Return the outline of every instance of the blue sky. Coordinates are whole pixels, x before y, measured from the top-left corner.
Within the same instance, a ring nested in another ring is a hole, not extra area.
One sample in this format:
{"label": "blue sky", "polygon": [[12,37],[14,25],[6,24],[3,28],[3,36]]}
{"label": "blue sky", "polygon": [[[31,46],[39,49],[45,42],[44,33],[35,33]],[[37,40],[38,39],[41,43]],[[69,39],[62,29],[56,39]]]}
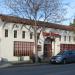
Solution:
{"label": "blue sky", "polygon": [[[72,22],[75,16],[75,0],[64,0],[62,1],[68,5],[65,6],[67,10],[67,13],[64,15],[67,20],[62,23],[62,24],[69,25],[70,22]],[[3,1],[5,0],[0,0],[0,14],[10,14],[10,11],[8,10],[6,10],[6,6],[4,4],[3,6]]]}
{"label": "blue sky", "polygon": [[68,20],[63,23],[68,25],[71,21],[72,22],[75,17],[75,0],[64,0],[64,3],[68,3],[67,7],[66,5],[67,10],[67,14],[63,16],[67,16],[66,17]]}

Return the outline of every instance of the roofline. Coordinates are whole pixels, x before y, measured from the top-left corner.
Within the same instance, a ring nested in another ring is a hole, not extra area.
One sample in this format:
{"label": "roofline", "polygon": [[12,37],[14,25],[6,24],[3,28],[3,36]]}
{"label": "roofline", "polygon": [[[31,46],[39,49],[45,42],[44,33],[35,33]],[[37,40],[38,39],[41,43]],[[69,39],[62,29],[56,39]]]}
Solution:
{"label": "roofline", "polygon": [[[31,20],[23,18],[12,16],[0,14],[0,17],[2,21],[12,23],[16,23],[23,24],[30,25],[34,26],[35,25],[35,21],[34,20]],[[36,21],[37,22],[37,26],[41,27],[45,27],[57,29],[66,30],[71,31],[75,31],[75,27],[73,26],[69,26],[58,24],[51,23],[47,22],[40,21]]]}

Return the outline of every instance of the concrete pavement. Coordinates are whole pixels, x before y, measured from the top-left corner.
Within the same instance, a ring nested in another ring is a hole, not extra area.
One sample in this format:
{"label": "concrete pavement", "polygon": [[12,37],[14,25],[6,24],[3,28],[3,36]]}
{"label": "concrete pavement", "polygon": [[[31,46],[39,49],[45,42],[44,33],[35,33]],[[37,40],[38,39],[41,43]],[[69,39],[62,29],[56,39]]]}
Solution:
{"label": "concrete pavement", "polygon": [[12,66],[12,64],[8,62],[0,62],[0,68],[4,68],[7,67]]}
{"label": "concrete pavement", "polygon": [[19,67],[23,66],[21,67],[26,66],[38,66],[43,65],[47,65],[49,63],[32,63],[26,62],[22,61],[24,62],[20,62],[16,61],[18,62],[0,62],[0,68],[4,68],[11,67]]}

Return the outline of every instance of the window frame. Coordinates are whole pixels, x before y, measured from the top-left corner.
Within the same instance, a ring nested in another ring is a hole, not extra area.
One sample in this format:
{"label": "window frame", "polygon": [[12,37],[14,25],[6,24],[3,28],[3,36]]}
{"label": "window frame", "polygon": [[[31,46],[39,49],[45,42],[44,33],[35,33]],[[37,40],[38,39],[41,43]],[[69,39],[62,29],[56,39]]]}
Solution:
{"label": "window frame", "polygon": [[14,38],[17,38],[17,30],[14,30]]}
{"label": "window frame", "polygon": [[25,31],[22,31],[22,37],[24,40],[25,36]]}
{"label": "window frame", "polygon": [[71,36],[69,36],[69,43],[71,40]]}
{"label": "window frame", "polygon": [[8,29],[5,29],[5,37],[8,37]]}
{"label": "window frame", "polygon": [[66,41],[66,36],[64,36],[64,41]]}
{"label": "window frame", "polygon": [[30,39],[34,38],[33,37],[33,32],[30,32]]}

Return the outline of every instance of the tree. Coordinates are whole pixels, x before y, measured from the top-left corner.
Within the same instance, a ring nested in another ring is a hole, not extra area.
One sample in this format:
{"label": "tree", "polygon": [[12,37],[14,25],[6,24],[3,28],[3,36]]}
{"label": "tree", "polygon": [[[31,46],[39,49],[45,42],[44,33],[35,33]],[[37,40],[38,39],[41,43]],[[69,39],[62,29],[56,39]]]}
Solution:
{"label": "tree", "polygon": [[64,19],[65,7],[64,9],[63,4],[61,0],[5,0],[5,5],[7,5],[11,10],[12,8],[12,13],[10,14],[14,15],[19,16],[21,17],[30,19],[35,20],[36,17],[36,20],[40,20],[48,22],[60,22]]}
{"label": "tree", "polygon": [[[32,28],[34,28],[34,32],[35,42],[35,51],[36,57],[35,55],[36,61],[37,62],[38,61],[37,56],[38,56],[37,47],[37,39],[38,41],[37,37],[37,33],[36,35],[37,31],[37,25],[38,21],[51,22],[55,22],[53,23],[57,22],[56,23],[60,22],[64,19],[63,14],[64,16],[64,12],[65,8],[64,10],[62,2],[61,0],[7,0],[5,1],[5,5],[7,5],[11,10],[12,8],[12,13],[10,14],[14,15],[24,18],[31,19],[29,20],[34,20],[35,24],[34,22],[35,26]],[[41,30],[43,31],[43,27]]]}
{"label": "tree", "polygon": [[75,20],[74,18],[73,23],[70,23],[70,26],[75,26]]}

